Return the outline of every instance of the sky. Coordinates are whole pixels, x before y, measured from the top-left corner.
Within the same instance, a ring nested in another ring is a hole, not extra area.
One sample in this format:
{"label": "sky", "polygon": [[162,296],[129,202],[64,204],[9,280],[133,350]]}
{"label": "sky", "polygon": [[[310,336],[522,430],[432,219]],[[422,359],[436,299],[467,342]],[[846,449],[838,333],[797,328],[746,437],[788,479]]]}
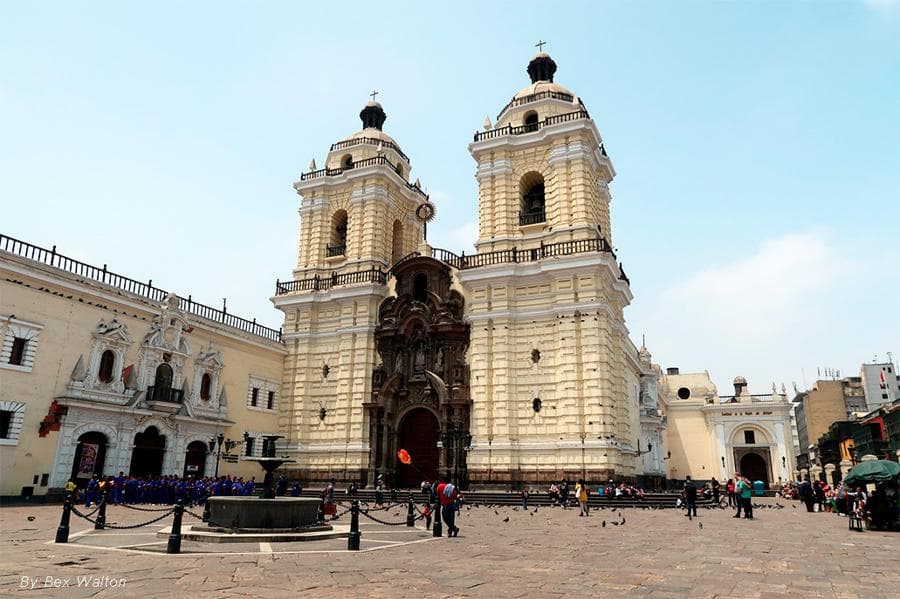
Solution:
{"label": "sky", "polygon": [[291,187],[314,158],[321,166],[330,144],[360,129],[358,114],[374,88],[389,117],[384,128],[400,144],[439,210],[428,236],[434,246],[471,253],[477,230],[475,165],[466,148],[474,133],[528,82],[525,68],[540,39],[559,66],[555,80],[584,99],[618,173],[612,185],[612,238],[635,294],[625,320],[637,345],[643,337],[660,366],[709,372],[724,395],[736,374],[748,377],[751,392],[767,393],[774,384],[810,386],[821,368],[856,376],[860,363],[900,352],[900,2],[893,0],[798,2],[525,2],[380,3],[334,2],[5,3],[0,29],[0,232],[109,269],[211,305],[227,297],[229,311],[277,327],[282,315],[270,303],[276,278],[289,279],[296,260],[299,198]]}

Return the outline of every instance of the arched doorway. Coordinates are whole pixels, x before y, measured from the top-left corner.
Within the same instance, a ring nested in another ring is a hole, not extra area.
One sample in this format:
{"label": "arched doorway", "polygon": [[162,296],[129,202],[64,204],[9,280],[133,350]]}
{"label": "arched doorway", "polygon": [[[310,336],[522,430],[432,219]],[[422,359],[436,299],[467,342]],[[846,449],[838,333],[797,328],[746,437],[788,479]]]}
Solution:
{"label": "arched doorway", "polygon": [[424,480],[434,481],[438,479],[439,451],[437,445],[440,435],[440,427],[437,419],[430,410],[423,408],[418,408],[409,412],[401,423],[398,434],[398,449],[405,449],[410,455],[412,459],[411,465],[405,465],[395,456],[397,486],[415,488]]}
{"label": "arched doorway", "polygon": [[134,445],[129,473],[133,476],[158,476],[162,474],[163,457],[165,452],[165,437],[161,435],[156,427],[150,426],[144,432],[135,434]]}
{"label": "arched doorway", "polygon": [[208,449],[208,445],[201,441],[193,441],[187,446],[185,460],[185,465],[183,477],[192,476],[195,478],[200,478],[204,477],[206,457]]}
{"label": "arched doorway", "polygon": [[751,482],[759,480],[764,482],[768,489],[769,483],[768,467],[765,459],[757,453],[753,452],[747,452],[740,460],[740,471],[741,475],[749,479]]}
{"label": "arched doorway", "polygon": [[71,477],[78,487],[83,488],[94,474],[102,475],[104,465],[107,442],[107,438],[103,433],[93,431],[82,434],[79,438],[73,461]]}

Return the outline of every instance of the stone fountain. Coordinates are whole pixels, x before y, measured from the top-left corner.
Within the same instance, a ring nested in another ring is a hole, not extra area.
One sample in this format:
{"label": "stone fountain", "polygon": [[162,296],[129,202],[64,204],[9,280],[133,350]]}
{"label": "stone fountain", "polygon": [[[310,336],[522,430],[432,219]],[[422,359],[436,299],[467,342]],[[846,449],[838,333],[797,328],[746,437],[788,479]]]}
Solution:
{"label": "stone fountain", "polygon": [[280,466],[294,461],[275,456],[276,441],[280,436],[270,435],[264,437],[262,456],[245,459],[258,462],[265,472],[264,487],[259,497],[247,496],[216,496],[207,498],[208,516],[204,525],[192,526],[182,534],[184,539],[211,542],[269,542],[309,540],[347,536],[349,529],[343,526],[334,526],[319,521],[320,500],[315,498],[285,497],[276,497],[274,473]]}

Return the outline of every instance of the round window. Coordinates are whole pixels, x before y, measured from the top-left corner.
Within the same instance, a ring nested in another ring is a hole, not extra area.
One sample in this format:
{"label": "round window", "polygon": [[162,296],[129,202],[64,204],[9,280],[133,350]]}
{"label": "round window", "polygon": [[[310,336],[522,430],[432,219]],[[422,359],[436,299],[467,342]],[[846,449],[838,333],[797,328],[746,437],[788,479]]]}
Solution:
{"label": "round window", "polygon": [[685,387],[682,387],[677,390],[677,395],[679,399],[685,400],[690,398],[691,392],[689,388]]}

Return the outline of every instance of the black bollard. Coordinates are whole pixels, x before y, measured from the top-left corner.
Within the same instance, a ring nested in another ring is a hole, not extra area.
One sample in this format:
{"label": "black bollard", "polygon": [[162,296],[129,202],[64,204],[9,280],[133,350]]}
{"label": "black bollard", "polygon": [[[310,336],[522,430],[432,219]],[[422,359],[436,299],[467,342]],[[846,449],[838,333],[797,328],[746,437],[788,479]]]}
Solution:
{"label": "black bollard", "polygon": [[106,519],[107,497],[105,489],[101,494],[101,499],[99,507],[98,515],[95,521],[95,530],[101,530],[105,529]]}
{"label": "black bollard", "polygon": [[351,515],[350,530],[348,538],[348,550],[360,550],[360,540],[361,534],[359,528],[359,502],[355,499],[351,501],[351,506],[350,511]]}
{"label": "black bollard", "polygon": [[414,527],[415,523],[414,508],[414,502],[411,494],[408,499],[408,510],[406,524],[409,527]]}
{"label": "black bollard", "polygon": [[434,503],[433,514],[434,520],[432,532],[434,537],[442,537],[441,511],[441,506],[440,502],[438,498],[436,498]]}
{"label": "black bollard", "polygon": [[55,542],[58,543],[67,543],[68,539],[70,522],[70,517],[72,506],[72,495],[67,493],[65,499],[63,507],[63,511],[59,525],[57,530]]}
{"label": "black bollard", "polygon": [[183,502],[180,497],[176,502],[174,510],[174,517],[171,532],[168,539],[167,550],[167,554],[175,554],[180,553],[181,543],[181,531],[183,512],[184,511]]}

